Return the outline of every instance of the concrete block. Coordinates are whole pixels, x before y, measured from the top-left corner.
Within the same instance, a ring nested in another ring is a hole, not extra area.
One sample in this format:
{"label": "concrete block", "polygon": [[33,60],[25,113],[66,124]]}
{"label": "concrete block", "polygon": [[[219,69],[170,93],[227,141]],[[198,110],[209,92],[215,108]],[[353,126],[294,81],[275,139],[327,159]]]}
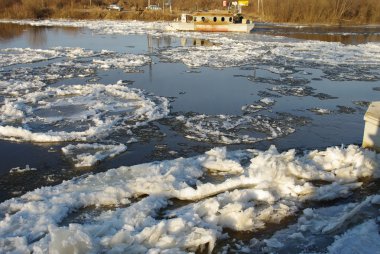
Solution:
{"label": "concrete block", "polygon": [[380,101],[376,101],[378,102],[372,102],[369,107],[364,117],[365,122],[365,126],[363,138],[363,142],[362,144],[363,148],[366,148],[375,150],[376,152],[380,152]]}

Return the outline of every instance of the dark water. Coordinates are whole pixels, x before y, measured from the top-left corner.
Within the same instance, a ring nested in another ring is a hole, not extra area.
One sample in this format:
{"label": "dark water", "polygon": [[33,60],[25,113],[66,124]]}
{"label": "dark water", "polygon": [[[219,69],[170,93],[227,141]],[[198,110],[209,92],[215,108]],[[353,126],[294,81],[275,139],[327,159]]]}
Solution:
{"label": "dark water", "polygon": [[[178,115],[185,115],[191,113],[213,115],[225,114],[242,116],[242,106],[274,95],[275,105],[261,112],[263,115],[275,116],[279,113],[285,113],[308,119],[295,124],[295,132],[287,136],[251,144],[241,144],[229,145],[229,149],[255,148],[264,150],[274,143],[280,151],[294,148],[300,150],[323,148],[337,145],[360,144],[364,127],[363,115],[369,102],[380,99],[380,81],[376,78],[369,80],[335,80],[326,76],[327,71],[315,66],[305,66],[303,70],[306,74],[293,74],[297,78],[306,80],[306,84],[313,89],[310,95],[301,97],[284,91],[280,94],[273,92],[272,87],[284,83],[284,74],[276,74],[259,67],[268,63],[260,63],[251,66],[220,68],[203,67],[192,69],[181,63],[164,61],[160,56],[161,50],[178,47],[183,43],[180,38],[168,36],[132,35],[103,35],[84,28],[38,27],[4,24],[0,24],[0,49],[11,48],[26,48],[47,49],[55,47],[80,47],[96,51],[104,49],[121,53],[144,54],[152,57],[152,62],[140,68],[139,72],[128,73],[118,69],[100,71],[96,73],[97,83],[113,84],[120,80],[131,81],[133,87],[140,88],[156,95],[171,98],[171,112],[169,118],[153,122],[139,130],[140,142],[129,144],[126,152],[112,159],[108,159],[89,169],[75,169],[70,161],[64,157],[60,148],[68,144],[42,144],[6,141],[0,141],[0,201],[19,195],[38,187],[58,183],[66,179],[92,172],[98,172],[124,165],[133,165],[156,160],[176,158],[181,156],[188,157],[202,153],[213,147],[223,145],[218,143],[189,140],[172,119]],[[244,35],[244,39],[260,40],[262,34],[269,36],[285,36],[284,40],[315,40],[353,44],[380,41],[379,28],[334,29],[322,27],[304,29],[265,26],[261,25],[251,35]],[[186,45],[205,47],[212,45],[212,42],[199,40],[189,37],[186,41]],[[26,164],[39,170],[18,174],[10,174],[9,169],[16,167],[25,167]],[[74,78],[57,81],[50,85],[64,84],[87,83],[86,78]],[[35,66],[44,63],[33,63],[24,65],[7,66],[0,69],[3,75],[20,66]],[[315,113],[309,110],[316,107],[327,108],[332,112],[325,115]]]}

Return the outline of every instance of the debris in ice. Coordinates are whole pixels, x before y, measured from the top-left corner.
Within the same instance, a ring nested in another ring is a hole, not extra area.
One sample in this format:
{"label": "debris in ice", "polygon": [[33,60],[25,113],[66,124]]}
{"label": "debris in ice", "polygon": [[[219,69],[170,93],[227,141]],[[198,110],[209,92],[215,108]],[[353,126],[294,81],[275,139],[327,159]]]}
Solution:
{"label": "debris in ice", "polygon": [[295,131],[294,127],[301,125],[305,125],[308,121],[306,118],[294,116],[287,114],[280,115],[277,119],[262,115],[257,115],[253,116],[249,115],[240,116],[220,115],[193,115],[189,114],[188,116],[178,116],[175,120],[179,123],[178,131],[183,132],[187,138],[206,142],[227,144],[246,143],[253,143],[264,140],[269,140],[288,135]]}
{"label": "debris in ice", "polygon": [[36,168],[32,168],[28,165],[26,165],[25,168],[16,167],[11,169],[10,169],[9,173],[13,174],[16,173],[23,173],[31,171],[35,171],[37,170]]}
{"label": "debris in ice", "polygon": [[95,141],[111,135],[110,130],[115,131],[122,126],[126,131],[151,121],[165,117],[169,112],[168,100],[161,97],[146,95],[143,91],[116,84],[105,85],[101,84],[86,84],[84,85],[67,85],[55,87],[45,87],[37,91],[28,93],[20,93],[18,97],[9,97],[0,109],[2,114],[0,125],[0,138],[23,141],[44,142],[79,141]]}
{"label": "debris in ice", "polygon": [[104,145],[96,143],[91,144],[81,144],[73,145],[71,144],[62,148],[62,151],[66,156],[71,158],[74,162],[75,167],[90,167],[94,165],[98,162],[103,160],[107,158],[111,158],[125,151],[128,148],[124,144],[114,145]]}
{"label": "debris in ice", "polygon": [[[224,239],[223,229],[228,228],[238,231],[252,230],[259,231],[266,228],[268,223],[278,223],[290,216],[295,216],[297,211],[309,200],[324,200],[324,194],[329,193],[329,200],[344,197],[347,193],[341,194],[341,188],[347,185],[352,186],[348,191],[358,188],[361,179],[378,176],[380,158],[373,152],[355,146],[344,148],[331,147],[323,151],[312,151],[297,157],[294,149],[280,154],[274,146],[266,151],[248,150],[228,152],[223,148],[216,148],[200,156],[185,159],[181,158],[169,161],[155,162],[129,167],[122,167],[105,172],[73,179],[54,186],[37,189],[18,198],[8,200],[0,204],[0,251],[61,252],[71,250],[97,252],[146,252],[150,251],[163,252],[179,252],[212,251],[218,239]],[[289,236],[294,238],[299,231],[306,238],[298,237],[297,243],[309,242],[317,237],[325,237],[320,234],[315,234],[333,223],[335,228],[343,228],[347,221],[352,221],[364,208],[377,205],[379,198],[370,197],[364,202],[336,208],[305,209],[297,225],[292,227],[291,231],[275,234],[272,238],[267,240],[271,248],[287,247],[296,241],[284,241]],[[209,170],[235,173],[215,183],[206,181]],[[86,213],[86,220],[71,222],[65,219],[81,211],[95,209],[101,209],[96,213]],[[192,201],[183,206],[169,206],[176,199]],[[247,250],[243,243],[237,242],[236,248]],[[240,164],[248,158],[250,163]],[[60,224],[66,220],[65,225]]]}

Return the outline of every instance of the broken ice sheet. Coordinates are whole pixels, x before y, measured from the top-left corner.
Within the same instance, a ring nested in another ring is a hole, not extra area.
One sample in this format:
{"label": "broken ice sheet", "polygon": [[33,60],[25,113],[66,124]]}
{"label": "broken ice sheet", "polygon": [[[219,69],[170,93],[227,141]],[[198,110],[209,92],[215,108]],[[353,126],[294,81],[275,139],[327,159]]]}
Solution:
{"label": "broken ice sheet", "polygon": [[86,50],[82,48],[72,48],[56,47],[49,49],[41,49],[19,48],[12,48],[0,49],[0,67],[8,66],[18,64],[33,63],[33,62],[50,60],[55,58],[62,57],[66,57],[74,59],[74,58],[94,56],[94,52],[90,50]]}
{"label": "broken ice sheet", "polygon": [[[126,72],[135,72],[140,67],[151,61],[150,57],[143,55],[138,55],[123,53],[117,53],[104,50],[100,52],[87,51],[82,49],[70,48],[55,48],[61,57],[53,61],[55,62],[49,62],[45,65],[12,68],[2,71],[2,80],[14,82],[14,80],[29,82],[44,82],[50,84],[63,79],[90,77],[95,77],[97,71],[101,69],[105,70],[118,68]],[[62,52],[58,50],[63,50]]]}
{"label": "broken ice sheet", "polygon": [[[312,151],[298,157],[293,149],[280,154],[274,146],[266,151],[250,150],[227,152],[225,148],[216,148],[202,155],[196,157],[149,163],[128,167],[123,167],[96,174],[70,180],[55,186],[45,187],[29,192],[20,197],[8,200],[0,204],[0,251],[66,252],[70,250],[90,252],[146,252],[150,251],[163,252],[193,252],[200,250],[211,252],[218,241],[224,239],[223,228],[230,228],[237,231],[246,230],[261,231],[269,223],[280,223],[284,218],[293,215],[311,200],[317,201],[332,200],[344,197],[358,187],[361,179],[379,176],[379,156],[374,153],[355,146],[344,148],[331,147],[323,151]],[[380,198],[374,196],[367,200],[344,209],[335,209],[333,220],[326,216],[322,218],[318,210],[305,210],[304,214],[313,220],[308,219],[306,230],[313,229],[337,229],[353,218],[369,204],[379,205]],[[98,212],[86,214],[86,219],[66,226],[60,223],[73,212],[90,206],[106,208]],[[198,181],[209,171],[206,167],[232,173],[231,176],[218,183]],[[188,200],[187,205],[169,209],[171,203],[177,200]],[[241,160],[250,157],[250,163],[242,165]],[[316,180],[324,184],[313,185]],[[278,248],[280,244],[272,245],[271,248]],[[301,237],[301,234],[291,234],[295,237]],[[302,231],[303,236],[307,236],[306,231]],[[281,243],[282,239],[278,237],[277,242]]]}
{"label": "broken ice sheet", "polygon": [[110,129],[116,129],[122,126],[127,130],[135,126],[142,125],[150,121],[156,120],[167,116],[169,112],[169,104],[167,99],[161,97],[146,95],[142,90],[130,88],[122,84],[86,84],[84,85],[67,85],[56,87],[45,87],[35,92],[24,94],[18,97],[10,97],[4,101],[4,105],[0,108],[2,116],[1,120],[0,133],[0,138],[22,141],[45,142],[78,141],[93,141],[108,137]]}
{"label": "broken ice sheet", "polygon": [[245,115],[241,116],[223,115],[198,115],[189,113],[191,114],[176,117],[174,123],[174,128],[178,129],[179,132],[183,132],[186,137],[190,139],[214,143],[228,144],[247,143],[253,143],[265,140],[269,140],[288,135],[294,132],[296,127],[304,125],[308,123],[308,119],[303,117],[299,117],[288,114],[279,114],[278,118],[273,118],[262,115]]}
{"label": "broken ice sheet", "polygon": [[9,48],[7,49],[0,49],[0,67],[2,67],[16,64],[29,63],[33,62],[46,60],[55,58],[61,56],[61,52],[52,49],[50,50],[35,49],[25,48]]}
{"label": "broken ice sheet", "polygon": [[62,151],[65,155],[73,160],[75,167],[90,167],[94,165],[98,162],[103,160],[107,158],[111,158],[125,151],[128,148],[124,144],[114,145],[107,145],[94,143],[92,144],[85,144],[69,145],[62,148]]}
{"label": "broken ice sheet", "polygon": [[304,70],[305,67],[323,69],[327,78],[345,80],[379,80],[380,76],[379,70],[380,60],[380,47],[378,43],[371,43],[352,45],[345,45],[340,43],[332,42],[297,40],[287,40],[260,35],[254,35],[260,38],[256,40],[243,38],[234,34],[193,33],[167,31],[168,22],[147,22],[135,21],[131,22],[113,21],[85,21],[53,20],[35,21],[31,20],[15,21],[6,20],[7,23],[26,24],[37,26],[60,26],[85,27],[96,33],[105,34],[147,34],[158,37],[167,35],[179,38],[193,38],[210,41],[215,46],[207,47],[183,47],[169,48],[161,51],[159,56],[162,60],[174,62],[181,62],[190,67],[196,67],[207,66],[215,68],[223,68],[235,66],[255,65],[273,66],[266,69],[281,75],[286,74],[290,71],[295,72]]}

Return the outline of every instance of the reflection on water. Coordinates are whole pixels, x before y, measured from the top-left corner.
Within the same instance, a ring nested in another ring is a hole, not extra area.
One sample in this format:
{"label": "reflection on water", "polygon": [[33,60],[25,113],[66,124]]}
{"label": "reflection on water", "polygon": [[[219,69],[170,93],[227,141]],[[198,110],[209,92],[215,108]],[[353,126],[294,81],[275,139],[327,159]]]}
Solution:
{"label": "reflection on water", "polygon": [[41,27],[37,29],[32,29],[28,31],[27,35],[29,43],[34,47],[40,47],[45,46],[47,39],[46,28],[42,27]]}
{"label": "reflection on water", "polygon": [[156,37],[149,34],[147,36],[148,51],[149,53],[153,53],[154,51],[154,49],[164,48],[166,47],[170,47],[172,43],[172,37],[170,36],[166,36]]}
{"label": "reflection on water", "polygon": [[48,39],[47,32],[55,32],[57,33],[62,32],[66,34],[74,36],[80,33],[81,29],[73,27],[59,27],[61,28],[52,27],[34,26],[13,24],[7,23],[0,23],[0,42],[10,42],[22,36],[24,36],[32,47],[39,48],[45,47]]}
{"label": "reflection on water", "polygon": [[255,28],[254,33],[266,34],[271,35],[281,36],[305,40],[316,40],[330,42],[340,42],[344,44],[360,44],[370,42],[380,42],[380,27],[350,27],[328,26],[309,27],[301,26],[281,26],[270,24],[262,24],[258,23]]}
{"label": "reflection on water", "polygon": [[21,36],[24,32],[25,31],[25,27],[17,25],[12,24],[8,24],[0,23],[0,41],[3,42],[10,41],[16,38]]}

